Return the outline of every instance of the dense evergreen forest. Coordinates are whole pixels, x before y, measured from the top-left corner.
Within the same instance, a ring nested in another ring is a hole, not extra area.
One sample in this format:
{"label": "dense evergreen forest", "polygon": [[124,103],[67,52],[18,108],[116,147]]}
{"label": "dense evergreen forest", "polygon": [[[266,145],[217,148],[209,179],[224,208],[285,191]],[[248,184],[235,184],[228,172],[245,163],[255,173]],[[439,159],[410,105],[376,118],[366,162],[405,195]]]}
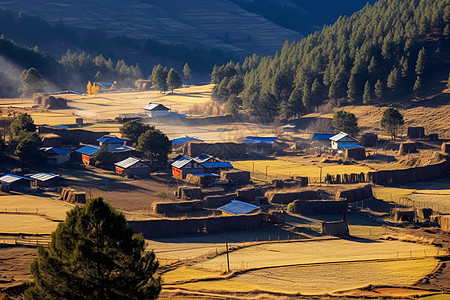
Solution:
{"label": "dense evergreen forest", "polygon": [[242,64],[231,62],[220,67],[215,66],[211,75],[212,83],[216,84],[213,90],[213,99],[222,103],[228,101],[227,107],[236,107],[237,95],[241,95],[243,108],[248,110],[263,121],[270,121],[277,116],[287,118],[305,113],[329,99],[334,102],[365,103],[395,99],[402,94],[415,93],[417,98],[423,94],[428,79],[433,73],[448,70],[449,63],[450,11],[450,2],[446,0],[381,0],[372,5],[367,5],[360,11],[349,17],[341,17],[332,25],[310,35],[299,42],[286,42],[281,52],[272,57],[260,57],[256,55],[246,58]]}

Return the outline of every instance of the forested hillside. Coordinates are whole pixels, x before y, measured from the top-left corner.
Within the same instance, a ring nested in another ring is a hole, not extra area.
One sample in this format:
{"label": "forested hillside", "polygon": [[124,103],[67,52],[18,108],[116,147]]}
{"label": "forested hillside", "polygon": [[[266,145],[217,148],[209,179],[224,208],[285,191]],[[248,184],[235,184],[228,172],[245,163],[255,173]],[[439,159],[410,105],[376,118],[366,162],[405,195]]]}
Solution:
{"label": "forested hillside", "polygon": [[298,42],[286,42],[281,52],[275,56],[261,57],[255,55],[246,58],[242,64],[230,62],[223,66],[214,68],[211,81],[216,84],[212,94],[215,100],[222,102],[229,101],[227,107],[236,107],[237,103],[236,95],[242,95],[242,106],[265,121],[271,121],[275,116],[288,117],[298,115],[311,110],[329,98],[336,103],[339,99],[351,103],[367,103],[390,99],[395,100],[401,94],[414,93],[416,97],[421,97],[426,91],[426,85],[431,75],[449,70],[450,4],[449,0],[380,0],[372,6],[368,5],[350,17],[340,17],[332,26],[326,26],[321,30]]}

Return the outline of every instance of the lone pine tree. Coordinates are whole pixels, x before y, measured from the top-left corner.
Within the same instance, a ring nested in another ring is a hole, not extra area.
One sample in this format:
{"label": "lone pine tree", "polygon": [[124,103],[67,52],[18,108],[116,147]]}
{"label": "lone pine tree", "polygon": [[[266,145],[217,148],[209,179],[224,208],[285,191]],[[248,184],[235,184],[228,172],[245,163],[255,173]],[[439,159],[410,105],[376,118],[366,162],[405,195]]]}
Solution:
{"label": "lone pine tree", "polygon": [[59,224],[57,229],[52,234],[52,240],[48,246],[38,248],[38,257],[31,265],[31,270],[34,280],[34,285],[25,291],[25,299],[156,299],[161,289],[160,277],[154,274],[158,267],[154,253],[145,251],[145,242],[142,235],[134,234],[131,229],[127,228],[124,215],[116,211],[101,198],[88,199],[86,206],[77,206],[68,213],[65,221]]}

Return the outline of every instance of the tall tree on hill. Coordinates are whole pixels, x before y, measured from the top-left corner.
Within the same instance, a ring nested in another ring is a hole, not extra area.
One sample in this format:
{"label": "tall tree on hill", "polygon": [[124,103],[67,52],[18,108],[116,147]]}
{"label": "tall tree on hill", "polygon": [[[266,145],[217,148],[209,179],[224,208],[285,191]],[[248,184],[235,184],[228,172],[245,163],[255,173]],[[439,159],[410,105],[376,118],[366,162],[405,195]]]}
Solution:
{"label": "tall tree on hill", "polygon": [[387,131],[391,136],[392,139],[395,140],[398,130],[399,127],[404,124],[403,116],[401,114],[396,108],[389,107],[384,111],[381,119],[380,122],[381,127]]}
{"label": "tall tree on hill", "polygon": [[421,76],[417,76],[417,78],[414,85],[413,90],[415,94],[415,96],[419,98],[422,97],[423,93],[423,85],[422,81]]}
{"label": "tall tree on hill", "polygon": [[58,225],[57,229],[53,232],[51,241],[48,246],[38,248],[38,257],[31,265],[31,271],[35,283],[25,292],[24,299],[156,299],[161,289],[161,279],[155,274],[158,267],[154,252],[145,252],[145,241],[142,235],[133,234],[132,230],[128,228],[124,215],[105,203],[101,197],[89,199],[85,206],[77,206],[67,213],[66,220]]}
{"label": "tall tree on hill", "polygon": [[182,82],[177,71],[173,68],[171,68],[167,76],[167,84],[170,89],[172,94],[173,94],[173,90],[182,86]]}
{"label": "tall tree on hill", "polygon": [[425,48],[422,47],[420,51],[419,52],[416,64],[415,71],[417,75],[423,75],[425,71],[426,61],[426,52]]}
{"label": "tall tree on hill", "polygon": [[352,103],[356,101],[356,96],[357,92],[356,89],[357,87],[356,82],[355,75],[351,75],[351,76],[348,82],[347,99],[350,103]]}
{"label": "tall tree on hill", "polygon": [[152,73],[152,81],[155,88],[161,92],[165,92],[168,90],[167,81],[166,83],[168,72],[167,68],[164,68],[159,64],[153,68]]}
{"label": "tall tree on hill", "polygon": [[394,92],[396,92],[398,88],[399,83],[399,79],[398,72],[397,68],[393,68],[395,69],[392,69],[387,79],[387,87],[391,89]]}
{"label": "tall tree on hill", "polygon": [[372,93],[370,83],[371,82],[367,81],[364,88],[363,101],[364,104],[368,104],[372,102]]}
{"label": "tall tree on hill", "polygon": [[34,68],[29,68],[31,69],[25,70],[23,71],[20,77],[21,82],[23,86],[18,90],[22,93],[21,97],[27,98],[32,97],[34,93],[39,93],[44,92],[45,88],[45,84],[41,74]]}
{"label": "tall tree on hill", "polygon": [[378,101],[380,101],[383,97],[383,84],[381,80],[379,79],[378,79],[375,85],[374,90],[375,96]]}
{"label": "tall tree on hill", "polygon": [[191,69],[188,63],[186,62],[183,68],[183,74],[185,79],[187,80],[191,80],[192,78]]}
{"label": "tall tree on hill", "polygon": [[337,111],[333,116],[332,123],[336,133],[340,132],[344,132],[350,134],[351,136],[355,136],[359,131],[359,129],[355,115],[352,113],[348,112],[341,110],[343,111]]}
{"label": "tall tree on hill", "polygon": [[158,129],[150,129],[141,135],[138,140],[138,145],[136,148],[136,150],[152,160],[152,164],[155,158],[161,163],[167,163],[168,155],[171,151],[172,147],[172,143],[165,134]]}

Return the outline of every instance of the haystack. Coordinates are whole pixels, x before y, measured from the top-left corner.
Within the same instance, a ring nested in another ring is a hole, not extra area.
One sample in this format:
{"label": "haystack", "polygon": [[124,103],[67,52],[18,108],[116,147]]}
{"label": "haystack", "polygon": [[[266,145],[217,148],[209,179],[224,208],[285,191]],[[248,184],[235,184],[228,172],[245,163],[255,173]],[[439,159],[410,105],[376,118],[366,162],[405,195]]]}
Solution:
{"label": "haystack", "polygon": [[299,192],[270,192],[266,193],[266,197],[268,198],[270,203],[275,204],[288,204],[296,200],[308,200],[319,199],[319,195],[318,195],[317,191],[303,191]]}
{"label": "haystack", "polygon": [[450,143],[443,143],[441,147],[442,152],[449,154],[450,154]]}
{"label": "haystack", "polygon": [[409,209],[397,208],[395,209],[394,210],[394,220],[397,222],[410,222],[410,223],[414,222],[415,217],[415,213],[413,209]]}
{"label": "haystack", "polygon": [[191,200],[196,199],[202,199],[203,197],[201,188],[182,186],[184,187],[179,187],[176,193],[176,195],[178,198],[182,198]]}
{"label": "haystack", "polygon": [[408,131],[407,134],[408,138],[414,139],[419,138],[424,138],[425,136],[425,132],[424,127],[408,127]]}
{"label": "haystack", "polygon": [[250,183],[250,172],[246,171],[236,170],[228,170],[230,171],[225,171],[221,172],[220,176],[220,180],[224,180],[229,182],[233,185],[238,186],[242,185],[246,185]]}
{"label": "haystack", "polygon": [[256,189],[254,188],[244,188],[236,191],[237,193],[237,200],[243,201],[244,202],[251,203],[255,202],[256,196]]}
{"label": "haystack", "polygon": [[135,85],[137,87],[138,91],[147,91],[151,89],[152,84],[151,80],[147,80],[140,79],[136,80]]}
{"label": "haystack", "polygon": [[417,210],[417,217],[422,220],[429,220],[432,214],[433,214],[433,210],[430,208],[422,208]]}
{"label": "haystack", "polygon": [[398,155],[403,155],[411,153],[415,153],[417,152],[416,143],[412,142],[403,142],[405,143],[401,143],[399,148]]}
{"label": "haystack", "polygon": [[352,189],[344,190],[337,192],[336,196],[336,200],[341,198],[345,199],[350,203],[356,202],[372,197],[372,189],[371,185],[365,185],[365,186]]}
{"label": "haystack", "polygon": [[348,201],[344,199],[340,199],[338,200],[296,200],[288,206],[290,211],[304,215],[323,214],[343,214],[347,211],[348,205]]}
{"label": "haystack", "polygon": [[364,146],[375,146],[377,143],[378,138],[377,134],[371,133],[366,133],[362,136],[361,140],[361,144]]}
{"label": "haystack", "polygon": [[170,202],[157,202],[153,204],[153,212],[158,214],[179,213],[185,213],[189,212],[198,211],[202,209],[201,201],[199,200],[195,200],[193,201]]}
{"label": "haystack", "polygon": [[345,220],[341,221],[333,222],[322,222],[322,233],[323,235],[334,236],[348,236],[349,234],[348,222]]}
{"label": "haystack", "polygon": [[203,199],[202,202],[203,207],[208,208],[217,208],[224,205],[229,203],[237,198],[237,194],[225,194],[227,195],[222,195],[208,196]]}
{"label": "haystack", "polygon": [[366,157],[365,148],[357,147],[359,148],[351,148],[345,149],[345,158],[346,160],[350,158],[350,159],[359,160],[364,160]]}
{"label": "haystack", "polygon": [[41,106],[46,109],[63,109],[67,108],[67,100],[64,98],[58,97],[57,99],[56,97],[43,94],[34,94],[33,97],[33,101],[35,105],[37,105]]}

